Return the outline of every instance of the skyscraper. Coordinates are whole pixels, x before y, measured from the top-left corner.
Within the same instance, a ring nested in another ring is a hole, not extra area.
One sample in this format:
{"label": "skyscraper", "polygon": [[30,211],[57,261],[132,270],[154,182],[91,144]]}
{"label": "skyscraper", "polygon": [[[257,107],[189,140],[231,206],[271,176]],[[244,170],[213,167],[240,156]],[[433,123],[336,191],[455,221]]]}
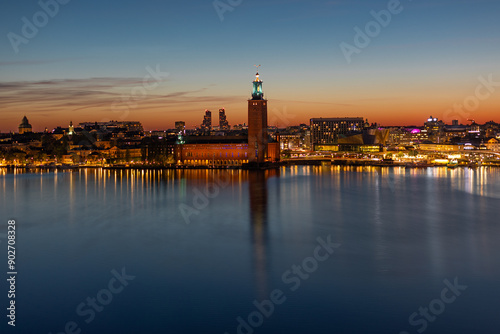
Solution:
{"label": "skyscraper", "polygon": [[254,162],[261,163],[267,160],[268,141],[267,126],[267,100],[264,99],[264,95],[262,87],[262,82],[259,77],[259,73],[257,72],[255,80],[253,82],[252,98],[248,102],[248,154],[249,162]]}
{"label": "skyscraper", "polygon": [[207,110],[205,110],[205,114],[201,128],[204,132],[210,132],[212,128],[212,120],[211,111]]}
{"label": "skyscraper", "polygon": [[219,110],[219,129],[222,130],[230,130],[230,127],[226,117],[225,110],[224,108],[220,109]]}

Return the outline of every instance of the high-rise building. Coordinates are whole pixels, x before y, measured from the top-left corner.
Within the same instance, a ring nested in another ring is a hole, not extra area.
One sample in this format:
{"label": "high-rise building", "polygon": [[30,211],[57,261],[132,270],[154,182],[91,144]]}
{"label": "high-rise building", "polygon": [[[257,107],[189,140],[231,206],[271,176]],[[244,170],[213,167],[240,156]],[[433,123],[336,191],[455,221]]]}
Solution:
{"label": "high-rise building", "polygon": [[440,133],[442,130],[444,125],[443,121],[439,120],[438,119],[431,116],[430,116],[427,121],[427,122],[424,123],[424,127],[427,132],[431,135]]}
{"label": "high-rise building", "polygon": [[226,117],[225,110],[224,108],[220,109],[219,110],[219,129],[222,130],[230,130],[230,127]]}
{"label": "high-rise building", "polygon": [[185,122],[183,121],[176,121],[175,124],[176,134],[179,135],[179,134],[184,135],[185,133]]}
{"label": "high-rise building", "polygon": [[206,132],[210,132],[212,128],[212,122],[211,111],[207,110],[205,110],[205,114],[202,125],[201,124],[201,129]]}
{"label": "high-rise building", "polygon": [[361,117],[352,117],[350,118],[314,118],[310,120],[311,141],[312,147],[316,144],[338,144],[339,135],[343,135],[358,131],[362,131],[364,127],[364,119]]}
{"label": "high-rise building", "polygon": [[423,131],[427,132],[428,138],[431,141],[437,143],[441,143],[441,141],[445,138],[441,138],[444,128],[444,122],[435,118],[431,116],[426,120],[428,121],[424,123],[424,129]]}
{"label": "high-rise building", "polygon": [[19,126],[19,134],[30,133],[32,132],[32,127],[28,120],[26,116],[24,116],[22,120],[22,122]]}
{"label": "high-rise building", "polygon": [[268,150],[267,118],[267,100],[264,99],[264,95],[262,87],[262,82],[259,77],[259,73],[257,72],[255,80],[253,82],[252,98],[248,102],[248,157],[250,162],[254,162],[261,163],[267,160]]}

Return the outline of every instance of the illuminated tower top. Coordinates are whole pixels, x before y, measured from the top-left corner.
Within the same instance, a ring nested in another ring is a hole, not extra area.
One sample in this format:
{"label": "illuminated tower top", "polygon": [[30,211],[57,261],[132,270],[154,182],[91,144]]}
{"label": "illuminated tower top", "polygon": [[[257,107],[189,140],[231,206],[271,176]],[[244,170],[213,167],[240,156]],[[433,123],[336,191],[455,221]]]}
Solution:
{"label": "illuminated tower top", "polygon": [[[252,100],[264,100],[264,95],[262,87],[262,82],[259,77],[259,73],[257,71],[255,81],[254,79],[253,83]],[[260,65],[256,67],[258,68]]]}

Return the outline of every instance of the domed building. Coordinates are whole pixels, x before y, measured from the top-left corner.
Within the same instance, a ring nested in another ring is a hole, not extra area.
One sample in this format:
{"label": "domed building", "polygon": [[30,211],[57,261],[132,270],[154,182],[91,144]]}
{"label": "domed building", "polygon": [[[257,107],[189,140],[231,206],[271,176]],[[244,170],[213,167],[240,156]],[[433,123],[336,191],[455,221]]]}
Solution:
{"label": "domed building", "polygon": [[32,132],[32,127],[28,120],[26,116],[24,116],[24,117],[21,124],[19,126],[19,134],[30,133]]}

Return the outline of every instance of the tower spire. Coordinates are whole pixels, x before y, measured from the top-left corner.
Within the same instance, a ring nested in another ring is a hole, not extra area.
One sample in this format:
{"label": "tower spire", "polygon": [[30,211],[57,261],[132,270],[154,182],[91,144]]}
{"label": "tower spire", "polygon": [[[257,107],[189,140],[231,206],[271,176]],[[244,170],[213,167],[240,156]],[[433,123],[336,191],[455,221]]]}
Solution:
{"label": "tower spire", "polygon": [[256,77],[253,83],[252,100],[264,100],[264,95],[262,87],[262,81],[260,80],[260,76],[258,70],[261,65],[253,65],[258,68],[257,69]]}
{"label": "tower spire", "polygon": [[[268,145],[267,122],[267,102],[264,98],[264,94],[262,88],[262,82],[259,77],[259,73],[257,72],[255,80],[253,82],[252,98],[248,102],[248,161],[255,163],[262,163],[268,160]],[[258,69],[261,65],[255,65]]]}

